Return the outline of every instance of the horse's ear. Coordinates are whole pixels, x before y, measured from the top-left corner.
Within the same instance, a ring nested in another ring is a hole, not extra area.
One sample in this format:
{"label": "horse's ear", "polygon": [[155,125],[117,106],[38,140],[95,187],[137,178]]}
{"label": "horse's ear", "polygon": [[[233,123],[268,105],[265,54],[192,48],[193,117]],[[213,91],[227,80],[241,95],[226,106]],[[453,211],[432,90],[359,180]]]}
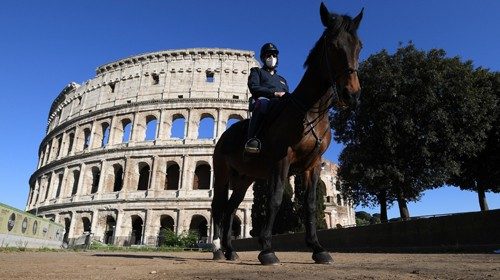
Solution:
{"label": "horse's ear", "polygon": [[361,11],[353,20],[353,24],[354,30],[357,30],[361,21],[363,16],[364,9],[363,7]]}
{"label": "horse's ear", "polygon": [[325,27],[329,27],[331,21],[331,17],[330,13],[327,8],[324,4],[323,1],[320,6],[320,15],[322,23]]}

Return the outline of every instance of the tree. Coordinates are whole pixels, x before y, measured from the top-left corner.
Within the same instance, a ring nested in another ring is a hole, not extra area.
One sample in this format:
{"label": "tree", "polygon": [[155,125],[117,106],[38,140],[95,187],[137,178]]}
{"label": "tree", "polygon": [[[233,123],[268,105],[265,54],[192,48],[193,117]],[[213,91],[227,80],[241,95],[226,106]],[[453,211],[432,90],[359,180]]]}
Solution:
{"label": "tree", "polygon": [[495,103],[495,112],[490,118],[495,120],[487,134],[487,138],[485,146],[478,154],[464,158],[461,166],[461,170],[460,174],[453,176],[449,181],[450,184],[460,187],[459,189],[475,191],[478,193],[478,198],[481,211],[489,210],[485,195],[485,192],[489,191],[499,193],[500,191],[500,100],[500,73],[490,73],[485,70],[476,72],[478,83],[482,83],[483,90],[490,90],[490,94],[496,98]]}
{"label": "tree", "polygon": [[[284,190],[282,202],[278,211],[276,217],[272,232],[274,234],[280,234],[298,231],[296,230],[301,227],[298,225],[299,221],[298,215],[294,208],[294,204],[292,201],[293,191],[290,184],[287,180],[284,185]],[[254,237],[259,236],[261,229],[264,226],[267,210],[268,192],[266,180],[257,180],[254,184],[253,188],[254,190],[254,201],[251,214],[252,220],[252,229],[249,234]]]}
{"label": "tree", "polygon": [[387,208],[395,199],[388,190],[389,184],[382,171],[384,167],[382,161],[379,165],[378,161],[381,158],[371,151],[377,147],[367,148],[369,142],[365,142],[355,145],[350,143],[344,148],[339,158],[340,166],[338,173],[339,177],[338,183],[343,182],[339,187],[344,196],[348,197],[357,205],[362,205],[366,207],[376,206],[377,202],[380,206],[380,218],[382,222],[387,222]]}
{"label": "tree", "polygon": [[[295,191],[294,204],[293,202],[295,212],[298,219],[296,226],[295,231],[305,231],[303,224],[305,220],[304,202],[305,196],[305,190],[302,184],[302,179],[301,175],[295,175]],[[320,177],[317,184],[316,199],[316,223],[317,229],[326,229],[327,227],[325,219],[325,215],[324,210],[326,209],[324,197],[326,194],[326,185]]]}
{"label": "tree", "polygon": [[484,94],[483,84],[477,80],[478,76],[470,61],[462,62],[458,57],[446,58],[445,50],[433,49],[427,52],[418,50],[412,43],[399,47],[395,54],[389,55],[385,50],[371,56],[360,65],[360,78],[363,89],[360,107],[351,112],[337,109],[333,111],[331,124],[335,131],[335,139],[343,143],[346,147],[340,162],[341,179],[349,194],[355,194],[355,200],[369,203],[384,197],[388,201],[394,199],[398,202],[401,218],[406,220],[410,217],[406,201],[417,201],[424,190],[442,186],[451,176],[460,172],[461,158],[478,153],[486,137],[486,132],[491,123],[490,116],[493,108],[491,95]]}
{"label": "tree", "polygon": [[266,209],[267,201],[267,184],[266,180],[256,180],[253,185],[253,197],[254,195],[253,202],[251,212],[252,228],[249,234],[253,237],[258,237],[265,222]]}

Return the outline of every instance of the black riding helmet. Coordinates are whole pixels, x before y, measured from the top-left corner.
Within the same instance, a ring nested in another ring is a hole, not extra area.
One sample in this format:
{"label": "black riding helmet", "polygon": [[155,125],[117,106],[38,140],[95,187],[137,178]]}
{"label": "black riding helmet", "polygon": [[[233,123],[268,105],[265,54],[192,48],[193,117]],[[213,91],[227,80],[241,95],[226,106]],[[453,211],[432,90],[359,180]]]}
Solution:
{"label": "black riding helmet", "polygon": [[272,43],[266,43],[261,47],[260,54],[260,58],[262,62],[265,62],[265,55],[270,53],[273,54],[273,53],[277,55],[279,54],[279,52],[276,46]]}

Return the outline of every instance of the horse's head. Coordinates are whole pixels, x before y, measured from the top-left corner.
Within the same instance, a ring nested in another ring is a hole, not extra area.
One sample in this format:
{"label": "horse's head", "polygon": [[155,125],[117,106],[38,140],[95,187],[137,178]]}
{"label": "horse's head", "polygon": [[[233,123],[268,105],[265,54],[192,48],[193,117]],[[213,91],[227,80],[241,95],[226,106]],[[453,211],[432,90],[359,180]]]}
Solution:
{"label": "horse's head", "polygon": [[321,72],[325,74],[324,78],[334,86],[337,85],[338,98],[337,105],[341,107],[355,106],[358,104],[361,91],[360,83],[357,75],[359,55],[362,45],[357,35],[357,30],[363,16],[363,10],[353,19],[349,16],[330,13],[325,5],[321,2],[320,13],[322,23],[326,28],[322,37],[323,43],[323,60]]}

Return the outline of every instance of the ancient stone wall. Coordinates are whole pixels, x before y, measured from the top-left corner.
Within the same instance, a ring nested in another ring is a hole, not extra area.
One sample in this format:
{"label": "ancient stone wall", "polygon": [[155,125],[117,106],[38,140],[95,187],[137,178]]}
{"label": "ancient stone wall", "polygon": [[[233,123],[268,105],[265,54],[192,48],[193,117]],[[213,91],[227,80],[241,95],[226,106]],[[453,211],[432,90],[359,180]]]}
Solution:
{"label": "ancient stone wall", "polygon": [[[250,68],[258,66],[253,52],[227,49],[188,49],[142,54],[97,67],[95,77],[82,84],[71,83],[64,88],[54,101],[50,109],[46,135],[40,144],[38,167],[30,179],[30,190],[26,210],[52,219],[66,226],[66,240],[76,239],[89,230],[94,238],[106,243],[125,244],[155,244],[160,228],[170,227],[179,234],[192,229],[199,232],[201,241],[211,239],[212,156],[215,143],[230,124],[248,117],[248,97],[247,79]],[[238,237],[248,237],[251,226],[251,212],[252,194],[250,190],[236,213],[235,231]],[[335,204],[332,199],[327,212],[329,225],[353,223],[352,208]],[[333,198],[338,192],[331,186],[326,187]],[[334,175],[330,174],[327,185],[334,184]]]}

